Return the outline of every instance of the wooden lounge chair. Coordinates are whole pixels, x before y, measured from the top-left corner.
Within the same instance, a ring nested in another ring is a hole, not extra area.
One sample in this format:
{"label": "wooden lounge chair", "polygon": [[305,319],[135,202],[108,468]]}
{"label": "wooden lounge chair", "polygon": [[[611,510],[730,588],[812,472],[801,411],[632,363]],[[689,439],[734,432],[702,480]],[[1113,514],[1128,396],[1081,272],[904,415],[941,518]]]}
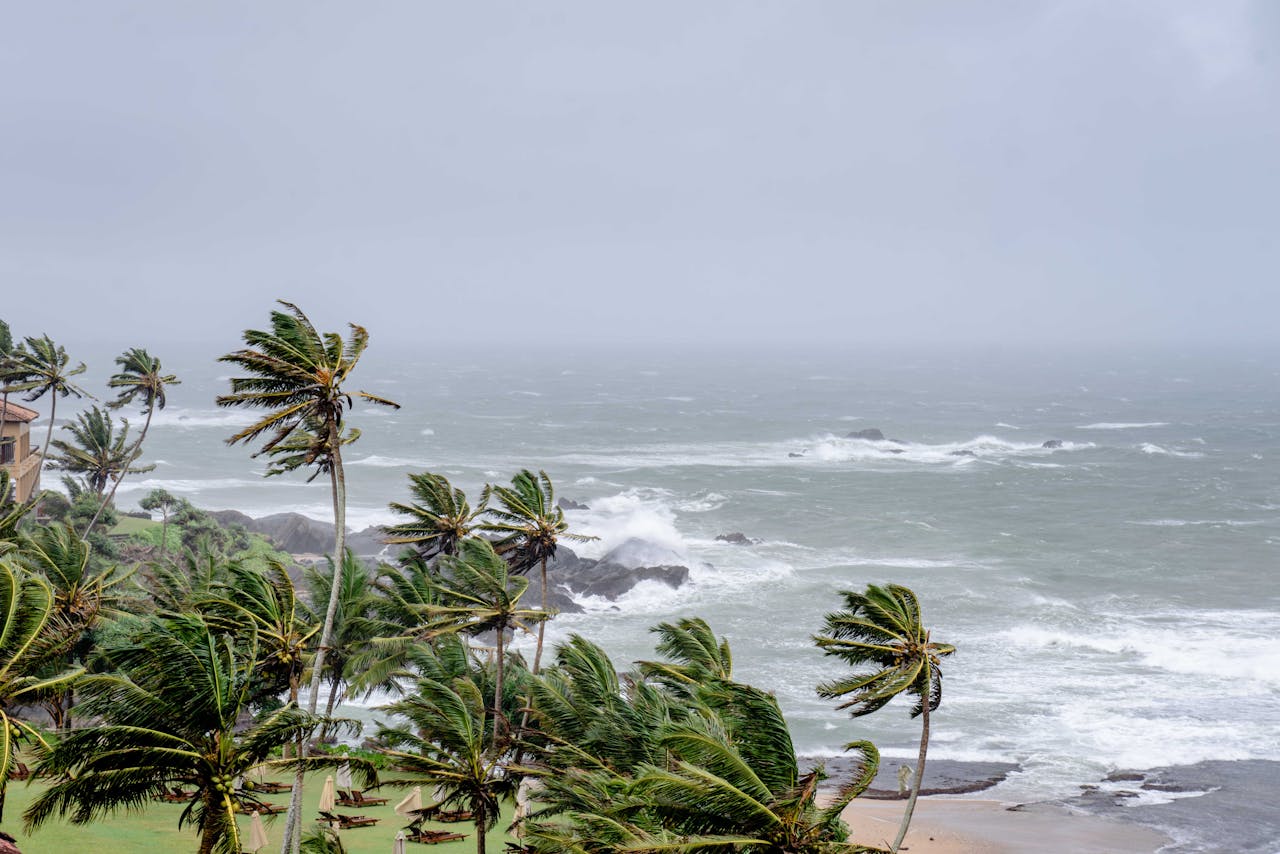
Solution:
{"label": "wooden lounge chair", "polygon": [[169,803],[184,803],[191,800],[195,793],[185,791],[179,787],[175,786],[167,790],[156,795],[154,799]]}
{"label": "wooden lounge chair", "polygon": [[321,811],[319,822],[335,825],[340,829],[373,826],[377,824],[380,819],[363,816],[355,816]]}
{"label": "wooden lounge chair", "polygon": [[277,794],[285,792],[290,792],[293,786],[275,782],[257,782],[254,787],[254,791],[270,794]]}
{"label": "wooden lounge chair", "polygon": [[473,812],[464,810],[451,810],[453,811],[440,810],[433,816],[434,820],[445,823],[469,821],[473,819]]}
{"label": "wooden lounge chair", "polygon": [[28,766],[20,761],[16,763],[16,767],[11,776],[10,779],[16,781],[21,781],[29,779],[31,776],[31,772]]}
{"label": "wooden lounge chair", "polygon": [[336,793],[335,803],[340,806],[354,807],[360,805],[358,801],[348,792],[344,790],[338,789]]}
{"label": "wooden lounge chair", "polygon": [[406,837],[406,841],[425,844],[438,844],[444,842],[465,840],[467,836],[463,834],[423,829],[414,832],[413,834]]}
{"label": "wooden lounge chair", "polygon": [[242,808],[244,812],[249,813],[256,811],[263,815],[273,815],[283,813],[287,811],[287,807],[283,805],[257,801],[252,802],[242,802]]}
{"label": "wooden lounge chair", "polygon": [[353,789],[350,794],[355,806],[378,806],[388,803],[388,798],[378,797],[368,797],[364,795],[362,791]]}

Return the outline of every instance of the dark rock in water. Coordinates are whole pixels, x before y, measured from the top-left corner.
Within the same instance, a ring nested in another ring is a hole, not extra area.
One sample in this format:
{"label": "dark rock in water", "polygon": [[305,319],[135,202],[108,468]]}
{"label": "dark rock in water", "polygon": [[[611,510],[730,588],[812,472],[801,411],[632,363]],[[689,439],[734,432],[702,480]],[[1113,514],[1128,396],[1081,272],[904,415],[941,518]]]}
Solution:
{"label": "dark rock in water", "polygon": [[589,506],[564,497],[559,497],[556,502],[557,507],[563,510],[572,510],[585,511],[590,509]]}
{"label": "dark rock in water", "polygon": [[[556,610],[569,613],[581,612],[582,608],[574,600],[575,596],[588,595],[613,600],[624,594],[643,581],[659,581],[673,588],[678,588],[688,580],[689,569],[682,565],[670,564],[630,565],[612,560],[608,557],[598,560],[580,557],[567,547],[561,546],[547,568],[548,592],[548,605]],[[535,571],[529,574],[530,585],[524,601],[541,602],[541,572]],[[641,553],[643,544],[661,554],[662,547],[637,541],[627,541],[628,553],[635,555]],[[618,552],[620,547],[609,554]]]}
{"label": "dark rock in water", "polygon": [[1052,439],[1044,442],[1041,446],[1044,449],[1059,449],[1063,447],[1063,440]]}
{"label": "dark rock in water", "polygon": [[949,456],[964,457],[977,457],[977,454],[973,450],[962,449],[949,452]]}
{"label": "dark rock in water", "polygon": [[802,452],[790,452],[788,455],[789,458],[802,458],[805,454]]}
{"label": "dark rock in water", "polygon": [[747,537],[746,535],[740,532],[731,532],[733,533],[720,534],[715,537],[716,541],[739,545],[752,545],[757,543],[758,541]]}
{"label": "dark rock in water", "polygon": [[[347,546],[356,556],[367,557],[378,556],[384,552],[388,547],[385,542],[386,532],[382,526],[370,526],[361,531],[348,534],[346,541]],[[392,553],[396,553],[405,546],[391,546]]]}
{"label": "dark rock in water", "polygon": [[857,439],[869,441],[884,441],[885,437],[881,430],[877,428],[869,428],[852,432],[845,437],[851,439]]}
{"label": "dark rock in water", "polygon": [[[1280,837],[1280,812],[1275,805],[1275,793],[1280,790],[1280,762],[1261,760],[1209,761],[1188,765],[1163,767],[1139,772],[1127,771],[1108,775],[1105,785],[1089,789],[1063,803],[1071,808],[1150,827],[1173,837],[1174,843],[1159,849],[1167,854],[1273,852]],[[1160,792],[1181,793],[1181,797],[1150,803],[1134,802],[1141,790],[1158,799]],[[1115,784],[1140,784],[1135,788],[1120,788]]]}
{"label": "dark rock in water", "polygon": [[905,453],[904,449],[898,448],[889,448],[885,449],[885,453],[897,455]]}
{"label": "dark rock in water", "polygon": [[[1019,767],[1015,764],[996,762],[965,762],[950,760],[935,759],[927,761],[921,791],[921,795],[943,795],[966,794],[985,790],[998,784]],[[905,799],[906,794],[900,794],[898,782],[899,769],[905,765],[914,768],[914,762],[894,759],[882,759],[879,770],[869,789],[861,797],[885,800]],[[801,757],[799,765],[804,772],[820,762],[824,764],[828,777],[821,785],[824,790],[836,790],[851,778],[855,769],[855,758],[842,756],[820,760],[809,757]]]}

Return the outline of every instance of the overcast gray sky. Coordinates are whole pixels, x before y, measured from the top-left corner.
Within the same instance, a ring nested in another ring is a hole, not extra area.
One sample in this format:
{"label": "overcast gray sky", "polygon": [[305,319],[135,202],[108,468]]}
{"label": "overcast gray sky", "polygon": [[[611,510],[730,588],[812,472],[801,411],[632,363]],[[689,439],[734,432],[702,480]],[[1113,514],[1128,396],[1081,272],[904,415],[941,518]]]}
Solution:
{"label": "overcast gray sky", "polygon": [[800,343],[1021,341],[1070,343],[1271,341],[1280,311],[1280,2],[1206,2],[686,2],[19,2],[5,2],[0,43],[0,311],[18,332],[136,343],[188,339],[234,342],[239,328],[262,324],[274,297],[293,298],[323,326],[359,320],[380,340],[471,342],[544,330],[553,340]]}

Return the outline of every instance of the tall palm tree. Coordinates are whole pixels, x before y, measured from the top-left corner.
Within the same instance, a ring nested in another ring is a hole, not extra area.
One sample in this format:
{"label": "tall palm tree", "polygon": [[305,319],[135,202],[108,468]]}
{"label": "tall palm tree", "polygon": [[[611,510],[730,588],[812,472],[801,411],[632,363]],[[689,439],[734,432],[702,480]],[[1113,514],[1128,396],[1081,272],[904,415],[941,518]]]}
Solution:
{"label": "tall palm tree", "polygon": [[486,749],[486,709],[482,688],[472,678],[462,677],[446,682],[420,678],[413,693],[382,709],[408,722],[409,726],[379,728],[379,739],[387,746],[383,751],[392,766],[408,774],[408,778],[386,783],[406,785],[423,783],[434,788],[441,797],[437,805],[459,807],[471,812],[475,825],[478,854],[486,852],[486,834],[499,820],[501,800],[512,796],[516,789],[518,773],[527,773],[528,769],[503,767],[501,751]]}
{"label": "tall palm tree", "polygon": [[[344,414],[352,407],[353,394],[343,387],[367,346],[369,333],[362,327],[350,324],[351,338],[345,342],[339,333],[319,333],[305,314],[295,304],[279,301],[284,310],[272,310],[270,330],[247,330],[242,334],[246,347],[223,356],[218,360],[238,366],[249,375],[231,378],[231,392],[216,399],[218,406],[264,409],[269,414],[227,439],[229,445],[266,438],[255,455],[269,454],[286,442],[286,462],[269,469],[269,474],[296,469],[306,464],[329,474],[335,525],[334,564],[340,566],[345,552],[346,487],[341,448],[352,438],[344,432]],[[312,714],[316,710],[327,651],[332,643],[334,618],[338,606],[339,586],[334,584],[324,618],[311,681],[307,708]],[[301,828],[300,800],[303,781],[300,769],[291,796],[288,828]],[[353,395],[372,403],[399,408],[396,403],[360,390]],[[297,851],[299,835],[287,830],[283,852]],[[299,431],[310,438],[309,442],[299,442]],[[303,450],[288,450],[293,445],[303,445]]]}
{"label": "tall palm tree", "polygon": [[24,400],[35,401],[50,392],[51,398],[50,416],[37,479],[48,457],[56,418],[57,398],[92,396],[71,381],[71,377],[84,373],[88,369],[83,362],[71,367],[69,357],[64,348],[55,343],[45,334],[39,338],[27,337],[10,355],[5,373],[5,384],[1,390],[5,395],[15,392],[26,392]]}
{"label": "tall palm tree", "polygon": [[10,712],[14,707],[28,704],[41,692],[54,689],[79,675],[75,672],[62,673],[50,679],[40,679],[33,674],[42,666],[46,626],[54,607],[54,597],[49,585],[41,576],[24,573],[9,556],[0,556],[0,819],[2,819],[7,784],[16,767],[16,749],[18,740],[29,740],[36,745],[45,744],[39,731]]}
{"label": "tall palm tree", "polygon": [[70,440],[54,439],[51,446],[58,452],[49,456],[50,467],[82,476],[89,490],[99,499],[100,507],[91,520],[96,521],[109,498],[104,498],[108,485],[119,480],[127,473],[141,473],[153,470],[155,465],[135,468],[131,466],[137,457],[128,440],[129,426],[127,420],[121,419],[119,431],[109,411],[95,405],[91,409],[77,414],[76,419],[62,428],[70,434]]}
{"label": "tall palm tree", "polygon": [[940,706],[942,691],[941,659],[955,652],[955,646],[932,641],[915,594],[906,587],[891,584],[884,587],[869,585],[865,592],[842,591],[845,609],[826,615],[823,635],[814,636],[814,642],[825,652],[857,668],[853,674],[819,685],[818,692],[827,699],[849,698],[839,706],[855,718],[875,711],[903,693],[917,698],[910,715],[922,717],[922,729],[917,764],[904,818],[890,850],[897,851],[906,835],[923,779],[930,728],[930,714]]}
{"label": "tall palm tree", "polygon": [[391,503],[390,508],[396,513],[409,517],[409,521],[386,526],[386,543],[411,545],[423,559],[430,559],[440,554],[451,555],[456,553],[459,543],[471,535],[484,511],[483,507],[473,511],[463,491],[452,486],[446,477],[428,472],[409,475],[411,493],[414,499],[412,503]]}
{"label": "tall palm tree", "polygon": [[[165,408],[168,388],[181,383],[176,376],[163,374],[160,361],[141,348],[131,348],[114,359],[120,370],[108,380],[108,387],[120,389],[115,400],[108,403],[108,407],[116,409],[132,404],[141,399],[145,420],[141,431],[131,450],[127,466],[131,466],[141,454],[142,446],[148,432],[155,410]],[[114,481],[109,494],[103,499],[86,530],[91,529],[98,517],[112,500],[125,473],[140,471],[127,468]]]}
{"label": "tall palm tree", "polygon": [[179,818],[179,826],[192,823],[200,834],[199,854],[237,854],[242,850],[235,817],[245,796],[234,792],[232,781],[256,766],[285,764],[271,758],[274,750],[315,729],[318,719],[289,705],[241,730],[236,723],[250,700],[258,658],[257,641],[219,632],[198,616],[187,615],[143,621],[122,644],[107,651],[107,659],[116,672],[86,677],[82,682],[82,713],[102,723],[68,733],[54,746],[40,749],[38,771],[57,781],[34,799],[24,816],[27,829],[37,828],[56,815],[68,816],[73,824],[84,824],[121,809],[137,809],[170,786],[195,786],[193,798]]}
{"label": "tall palm tree", "polygon": [[[336,581],[339,586],[338,607],[335,613],[332,639],[325,660],[325,672],[322,677],[329,683],[329,694],[326,704],[325,717],[330,716],[351,672],[351,662],[363,649],[370,637],[365,630],[368,625],[366,616],[372,604],[373,595],[368,571],[362,561],[351,551],[347,549]],[[333,562],[328,558],[326,570],[313,566],[306,569],[304,575],[311,603],[329,602],[335,575]],[[321,616],[304,607],[304,611],[317,625]]]}
{"label": "tall palm tree", "polygon": [[492,632],[495,639],[496,663],[493,708],[494,713],[493,742],[496,751],[505,728],[505,716],[503,710],[506,633],[514,629],[532,632],[529,624],[545,620],[546,612],[521,607],[520,601],[528,586],[528,578],[512,575],[509,564],[497,554],[489,541],[475,538],[462,541],[456,555],[441,557],[438,562],[439,574],[432,582],[439,596],[439,603],[425,606],[425,621],[423,627],[429,637],[458,633],[474,635]]}
{"label": "tall palm tree", "polygon": [[[596,538],[569,533],[563,510],[556,505],[553,484],[544,470],[535,475],[527,469],[521,471],[513,478],[511,487],[486,486],[483,502],[489,520],[481,527],[499,535],[498,548],[507,558],[516,574],[527,574],[535,565],[541,568],[541,608],[547,612],[547,562],[555,556],[560,539],[583,542]],[[545,621],[540,623],[532,673],[539,673],[545,634]],[[497,506],[488,506],[491,498],[496,499]]]}

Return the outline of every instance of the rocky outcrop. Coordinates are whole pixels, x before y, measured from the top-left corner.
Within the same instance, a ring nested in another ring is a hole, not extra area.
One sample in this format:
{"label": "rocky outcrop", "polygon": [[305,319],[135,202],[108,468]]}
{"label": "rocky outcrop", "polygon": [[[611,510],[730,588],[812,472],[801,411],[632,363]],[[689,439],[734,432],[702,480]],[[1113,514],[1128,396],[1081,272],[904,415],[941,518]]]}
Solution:
{"label": "rocky outcrop", "polygon": [[[555,559],[548,563],[548,605],[559,611],[573,613],[583,611],[573,597],[580,596],[596,596],[613,601],[643,581],[658,581],[676,589],[688,580],[689,568],[675,563],[662,563],[638,565],[621,562],[618,558],[663,553],[660,546],[649,544],[647,553],[628,541],[622,545],[629,547],[620,552],[617,548],[600,560],[580,557],[569,548],[562,546],[558,549]],[[522,601],[538,604],[541,600],[541,571],[536,568],[529,573],[530,586]]]}
{"label": "rocky outcrop", "polygon": [[[301,514],[290,512],[273,514],[256,519],[235,510],[210,511],[211,516],[225,527],[234,524],[241,525],[250,532],[262,535],[277,549],[292,554],[330,554],[334,547],[334,527],[332,523],[312,519]],[[376,556],[383,550],[383,530],[377,526],[372,526],[358,532],[348,533],[346,546],[359,556]]]}
{"label": "rocky outcrop", "polygon": [[559,497],[556,502],[556,506],[563,510],[576,510],[583,511],[590,510],[589,506],[564,497]]}
{"label": "rocky outcrop", "polygon": [[[967,762],[931,758],[926,764],[920,795],[946,795],[969,794],[990,788],[998,784],[1019,767],[1015,764],[998,762]],[[900,770],[904,765],[914,767],[913,762],[884,758],[881,762],[878,772],[870,787],[860,798],[887,800],[905,799],[908,795],[900,789],[898,781]],[[822,760],[828,777],[822,784],[823,789],[837,789],[851,778],[855,770],[855,762],[846,756]],[[817,764],[820,760],[801,757],[800,768],[807,770]]]}
{"label": "rocky outcrop", "polygon": [[845,437],[851,439],[857,439],[869,441],[885,441],[885,437],[882,431],[877,428],[869,428],[852,432]]}
{"label": "rocky outcrop", "polygon": [[1059,449],[1063,447],[1063,440],[1052,439],[1044,442],[1041,446],[1044,449]]}
{"label": "rocky outcrop", "polygon": [[753,539],[740,532],[731,532],[733,533],[720,534],[715,537],[715,541],[738,545],[753,545],[758,543],[759,541]]}

